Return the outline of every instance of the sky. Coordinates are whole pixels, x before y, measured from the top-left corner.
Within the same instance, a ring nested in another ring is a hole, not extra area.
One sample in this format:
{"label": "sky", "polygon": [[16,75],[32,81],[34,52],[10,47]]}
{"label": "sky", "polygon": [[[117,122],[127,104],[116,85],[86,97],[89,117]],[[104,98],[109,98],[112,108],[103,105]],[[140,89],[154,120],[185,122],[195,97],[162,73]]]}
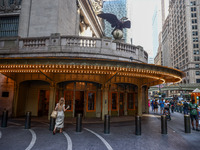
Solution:
{"label": "sky", "polygon": [[[143,47],[145,51],[147,51],[150,57],[150,55],[152,55],[153,46],[152,31],[152,19],[156,4],[160,6],[161,6],[161,0],[132,0],[133,4],[133,10],[132,8],[133,18],[133,22],[130,24],[132,24],[133,32],[134,35],[132,36],[134,37],[133,42],[134,45],[139,45]],[[167,1],[169,0],[164,0]]]}

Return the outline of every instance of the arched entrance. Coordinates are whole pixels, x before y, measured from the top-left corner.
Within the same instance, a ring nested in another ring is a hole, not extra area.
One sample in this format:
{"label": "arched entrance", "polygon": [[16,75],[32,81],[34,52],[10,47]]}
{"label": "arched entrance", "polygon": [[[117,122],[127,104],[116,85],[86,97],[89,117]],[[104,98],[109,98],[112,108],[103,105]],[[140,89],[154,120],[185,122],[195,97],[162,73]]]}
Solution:
{"label": "arched entrance", "polygon": [[137,93],[137,86],[133,84],[125,83],[114,83],[110,85],[109,90],[109,109],[110,115],[115,116],[131,115],[135,114],[136,109],[137,105],[137,98],[138,100]]}
{"label": "arched entrance", "polygon": [[58,87],[57,90],[58,96],[56,101],[58,102],[58,101],[60,97],[64,97],[65,99],[65,104],[70,106],[69,111],[68,109],[66,115],[72,117],[76,117],[79,113],[86,117],[100,117],[101,111],[101,91],[97,90],[102,86],[100,84],[92,82],[80,81],[67,81],[69,82],[64,82],[58,83]]}
{"label": "arched entrance", "polygon": [[20,83],[19,86],[19,91],[17,105],[17,116],[24,116],[27,111],[31,111],[33,116],[41,116],[48,115],[49,105],[49,83],[44,81],[37,80],[33,80],[31,81],[25,81]]}

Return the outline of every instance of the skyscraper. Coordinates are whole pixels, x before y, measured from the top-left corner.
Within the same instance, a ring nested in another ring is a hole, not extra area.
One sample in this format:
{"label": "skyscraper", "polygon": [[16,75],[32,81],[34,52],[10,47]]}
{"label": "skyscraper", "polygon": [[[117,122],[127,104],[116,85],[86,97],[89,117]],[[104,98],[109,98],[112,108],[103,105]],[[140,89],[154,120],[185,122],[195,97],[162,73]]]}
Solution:
{"label": "skyscraper", "polygon": [[171,0],[170,3],[170,39],[171,59],[172,65],[174,68],[178,68],[182,70],[186,73],[186,76],[182,83],[200,83],[200,63],[199,42],[199,36],[200,28],[199,30],[200,22],[200,17],[198,13],[200,10],[200,0],[195,0],[187,1],[183,0],[177,1]]}
{"label": "skyscraper", "polygon": [[161,11],[160,7],[156,6],[154,12],[152,19],[152,25],[153,35],[152,33],[153,39],[153,58],[154,58],[156,57],[159,45],[159,38],[158,38],[160,31],[161,33],[162,28],[161,15]]}
{"label": "skyscraper", "polygon": [[[161,0],[157,0],[156,2],[157,4],[155,8],[154,13],[152,18],[152,22],[153,38],[153,58],[157,59],[156,62],[160,61],[158,60],[159,59],[154,57],[159,56],[161,55],[156,53],[162,53],[162,46],[159,42],[159,39],[161,42],[162,38],[162,28],[165,22],[166,17],[168,14],[168,9],[166,9],[168,6],[168,1]],[[159,48],[160,50],[160,51],[158,50]]]}

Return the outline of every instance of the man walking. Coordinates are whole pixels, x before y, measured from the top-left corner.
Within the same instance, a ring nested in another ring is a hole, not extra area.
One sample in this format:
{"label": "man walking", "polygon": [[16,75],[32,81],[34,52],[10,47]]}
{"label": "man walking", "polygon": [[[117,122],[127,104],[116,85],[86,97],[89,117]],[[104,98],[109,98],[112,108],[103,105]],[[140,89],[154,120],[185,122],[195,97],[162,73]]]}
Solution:
{"label": "man walking", "polygon": [[192,129],[195,130],[194,125],[193,119],[194,120],[195,118],[196,122],[196,131],[200,131],[198,128],[198,108],[197,110],[198,106],[199,105],[195,104],[195,100],[193,98],[192,103],[189,104],[190,115],[192,124]]}

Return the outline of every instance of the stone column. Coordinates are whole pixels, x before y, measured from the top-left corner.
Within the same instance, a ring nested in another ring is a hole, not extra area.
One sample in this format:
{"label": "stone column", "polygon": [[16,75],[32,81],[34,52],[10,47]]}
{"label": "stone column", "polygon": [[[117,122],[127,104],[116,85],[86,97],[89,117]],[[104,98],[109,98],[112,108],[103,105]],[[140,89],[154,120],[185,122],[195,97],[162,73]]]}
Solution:
{"label": "stone column", "polygon": [[77,10],[76,17],[76,26],[75,31],[76,29],[75,34],[77,37],[79,35],[79,31],[80,17],[80,8],[79,5]]}
{"label": "stone column", "polygon": [[109,108],[108,110],[109,112],[110,117],[112,114],[112,93],[110,89],[108,92],[110,99],[108,100],[109,106],[108,104]]}
{"label": "stone column", "polygon": [[142,89],[142,103],[143,101],[142,105],[143,109],[142,108],[143,111],[141,112],[146,113],[148,113],[148,87],[147,86],[143,86]]}
{"label": "stone column", "polygon": [[87,106],[88,108],[87,103],[87,98],[88,90],[85,90],[84,93],[84,110],[83,114],[84,112],[84,117],[87,117]]}
{"label": "stone column", "polygon": [[145,95],[146,100],[145,107],[145,113],[148,113],[149,112],[148,101],[148,87],[146,85],[145,90],[146,88],[145,92],[146,90],[145,94],[146,96]]}
{"label": "stone column", "polygon": [[142,116],[142,86],[140,85],[138,85],[138,106],[137,115]]}
{"label": "stone column", "polygon": [[119,117],[119,113],[120,107],[119,109],[120,105],[119,103],[120,97],[120,93],[121,92],[117,91],[117,107],[118,115]]}
{"label": "stone column", "polygon": [[105,85],[102,90],[103,91],[103,95],[102,106],[102,120],[104,120],[104,115],[107,114],[108,114],[108,87],[109,86]]}
{"label": "stone column", "polygon": [[32,0],[24,0],[26,1],[22,1],[21,7],[22,5],[21,10],[19,24],[19,28],[18,33],[20,37],[28,37],[29,35],[29,31],[30,19],[31,15],[30,17],[31,11],[30,13],[32,5]]}
{"label": "stone column", "polygon": [[13,103],[13,107],[12,105],[13,110],[12,114],[15,118],[17,115],[17,107],[18,103],[19,89],[19,83],[16,83],[15,81],[14,86],[14,92]]}
{"label": "stone column", "polygon": [[75,117],[75,100],[76,96],[75,98],[76,94],[76,82],[74,82],[74,86],[73,95],[73,117]]}
{"label": "stone column", "polygon": [[124,115],[128,115],[127,108],[127,104],[128,100],[127,102],[128,95],[127,91],[125,91],[124,96]]}
{"label": "stone column", "polygon": [[99,89],[97,90],[96,99],[96,117],[100,118],[101,116],[101,89]]}
{"label": "stone column", "polygon": [[52,83],[50,86],[49,100],[49,118],[50,120],[50,116],[52,112],[55,108],[55,103],[56,89],[55,83]]}

